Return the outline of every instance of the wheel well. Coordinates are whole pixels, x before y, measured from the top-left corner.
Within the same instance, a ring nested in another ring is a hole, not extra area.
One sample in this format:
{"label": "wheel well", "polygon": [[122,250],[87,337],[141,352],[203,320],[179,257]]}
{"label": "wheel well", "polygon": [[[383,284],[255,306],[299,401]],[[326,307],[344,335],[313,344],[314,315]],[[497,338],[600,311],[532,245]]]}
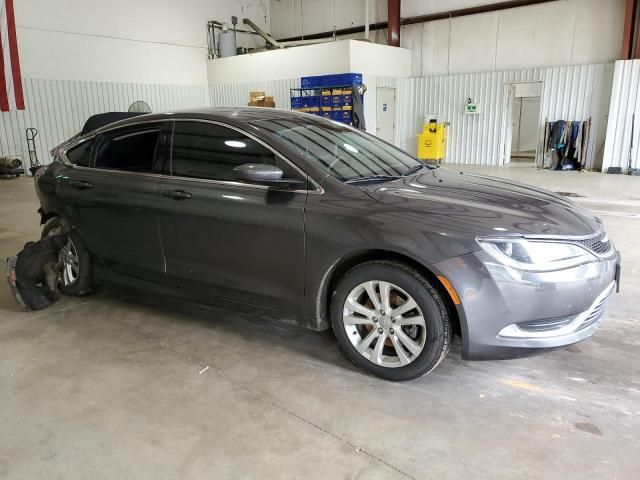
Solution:
{"label": "wheel well", "polygon": [[329,316],[331,297],[340,279],[347,272],[358,265],[369,261],[382,260],[395,261],[411,267],[417,271],[422,275],[438,290],[446,304],[449,315],[456,334],[461,336],[461,329],[460,320],[457,309],[450,295],[442,283],[431,270],[410,257],[395,252],[384,250],[367,250],[345,255],[334,267],[323,293],[322,312],[321,311],[322,318],[327,320],[330,326]]}
{"label": "wheel well", "polygon": [[44,213],[40,208],[40,213],[41,217],[40,224],[43,225],[47,223],[51,218],[54,218],[60,216],[55,213],[52,212],[48,213]]}

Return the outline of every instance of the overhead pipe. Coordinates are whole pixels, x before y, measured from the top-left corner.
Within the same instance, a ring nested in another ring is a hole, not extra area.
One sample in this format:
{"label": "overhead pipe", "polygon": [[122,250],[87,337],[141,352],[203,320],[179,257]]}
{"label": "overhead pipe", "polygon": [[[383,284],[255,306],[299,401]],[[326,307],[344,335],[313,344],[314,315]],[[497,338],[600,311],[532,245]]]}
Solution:
{"label": "overhead pipe", "polygon": [[[461,17],[478,14],[498,11],[559,1],[561,0],[515,0],[511,1],[506,1],[485,5],[418,16],[404,18],[400,20],[400,25],[407,25],[445,19]],[[324,32],[312,34],[306,34],[304,39],[319,39],[334,36],[350,35],[365,32],[365,25],[360,26],[351,27],[328,32]],[[388,29],[390,23],[386,22],[378,22],[369,25],[370,31]],[[280,42],[287,42],[299,40],[302,37],[289,37],[278,41]]]}
{"label": "overhead pipe", "polygon": [[[369,4],[369,0],[365,0],[365,39],[369,41]],[[335,32],[335,27],[334,30]]]}
{"label": "overhead pipe", "polygon": [[277,48],[285,48],[269,34],[263,30],[254,22],[248,18],[243,18],[243,23],[249,25],[257,33],[267,41],[268,43]]}
{"label": "overhead pipe", "polygon": [[387,42],[389,46],[400,47],[400,0],[388,0],[388,42]]}
{"label": "overhead pipe", "polygon": [[248,25],[255,30],[256,33],[262,37],[271,45],[276,48],[282,48],[314,44],[325,43],[331,40],[326,38],[316,39],[304,39],[289,41],[280,42],[276,40],[269,34],[263,30],[254,22],[248,18],[244,18],[243,23]]}

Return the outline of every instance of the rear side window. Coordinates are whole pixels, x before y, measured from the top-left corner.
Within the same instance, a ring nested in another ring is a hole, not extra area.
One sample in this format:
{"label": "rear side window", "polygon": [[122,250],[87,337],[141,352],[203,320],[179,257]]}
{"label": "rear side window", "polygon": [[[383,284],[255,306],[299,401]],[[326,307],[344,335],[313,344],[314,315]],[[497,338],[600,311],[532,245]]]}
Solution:
{"label": "rear side window", "polygon": [[68,151],[67,150],[66,157],[72,164],[80,166],[89,167],[91,158],[91,151],[94,143],[93,139],[88,141],[84,142]]}
{"label": "rear side window", "polygon": [[176,122],[173,137],[172,170],[175,176],[228,181],[234,181],[233,168],[246,163],[264,164],[275,165],[282,169],[285,177],[298,177],[291,167],[269,150],[256,141],[235,130],[214,124],[199,122]]}
{"label": "rear side window", "polygon": [[154,159],[160,132],[159,128],[151,130],[147,130],[122,133],[106,138],[100,143],[96,157],[96,167],[98,168],[137,172],[152,172]]}

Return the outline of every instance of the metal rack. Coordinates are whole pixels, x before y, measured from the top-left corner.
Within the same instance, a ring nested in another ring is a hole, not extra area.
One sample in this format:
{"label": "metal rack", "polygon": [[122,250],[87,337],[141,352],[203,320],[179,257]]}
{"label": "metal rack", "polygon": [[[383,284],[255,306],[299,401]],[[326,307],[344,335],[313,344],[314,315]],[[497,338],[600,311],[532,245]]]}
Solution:
{"label": "metal rack", "polygon": [[[362,96],[358,94],[358,89],[362,84],[362,74],[348,73],[301,78],[301,88],[290,88],[291,110],[313,114],[351,125],[353,124],[353,113],[354,103],[362,104]],[[358,96],[359,102],[354,102],[354,96]]]}
{"label": "metal rack", "polygon": [[291,106],[293,110],[322,116],[337,121],[348,124],[352,124],[353,118],[352,114],[353,104],[353,96],[358,95],[356,85],[342,85],[344,86],[308,88],[291,88]]}

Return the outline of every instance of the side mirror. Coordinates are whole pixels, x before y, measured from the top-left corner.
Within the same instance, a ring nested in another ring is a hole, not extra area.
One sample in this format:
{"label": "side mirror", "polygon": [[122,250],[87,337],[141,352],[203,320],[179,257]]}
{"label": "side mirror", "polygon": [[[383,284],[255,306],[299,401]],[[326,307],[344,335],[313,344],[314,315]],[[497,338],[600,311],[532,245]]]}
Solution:
{"label": "side mirror", "polygon": [[300,185],[304,183],[300,180],[291,178],[283,178],[283,171],[279,168],[273,165],[267,164],[256,164],[248,163],[237,166],[232,170],[234,178],[241,181],[256,183],[274,186],[285,186]]}

